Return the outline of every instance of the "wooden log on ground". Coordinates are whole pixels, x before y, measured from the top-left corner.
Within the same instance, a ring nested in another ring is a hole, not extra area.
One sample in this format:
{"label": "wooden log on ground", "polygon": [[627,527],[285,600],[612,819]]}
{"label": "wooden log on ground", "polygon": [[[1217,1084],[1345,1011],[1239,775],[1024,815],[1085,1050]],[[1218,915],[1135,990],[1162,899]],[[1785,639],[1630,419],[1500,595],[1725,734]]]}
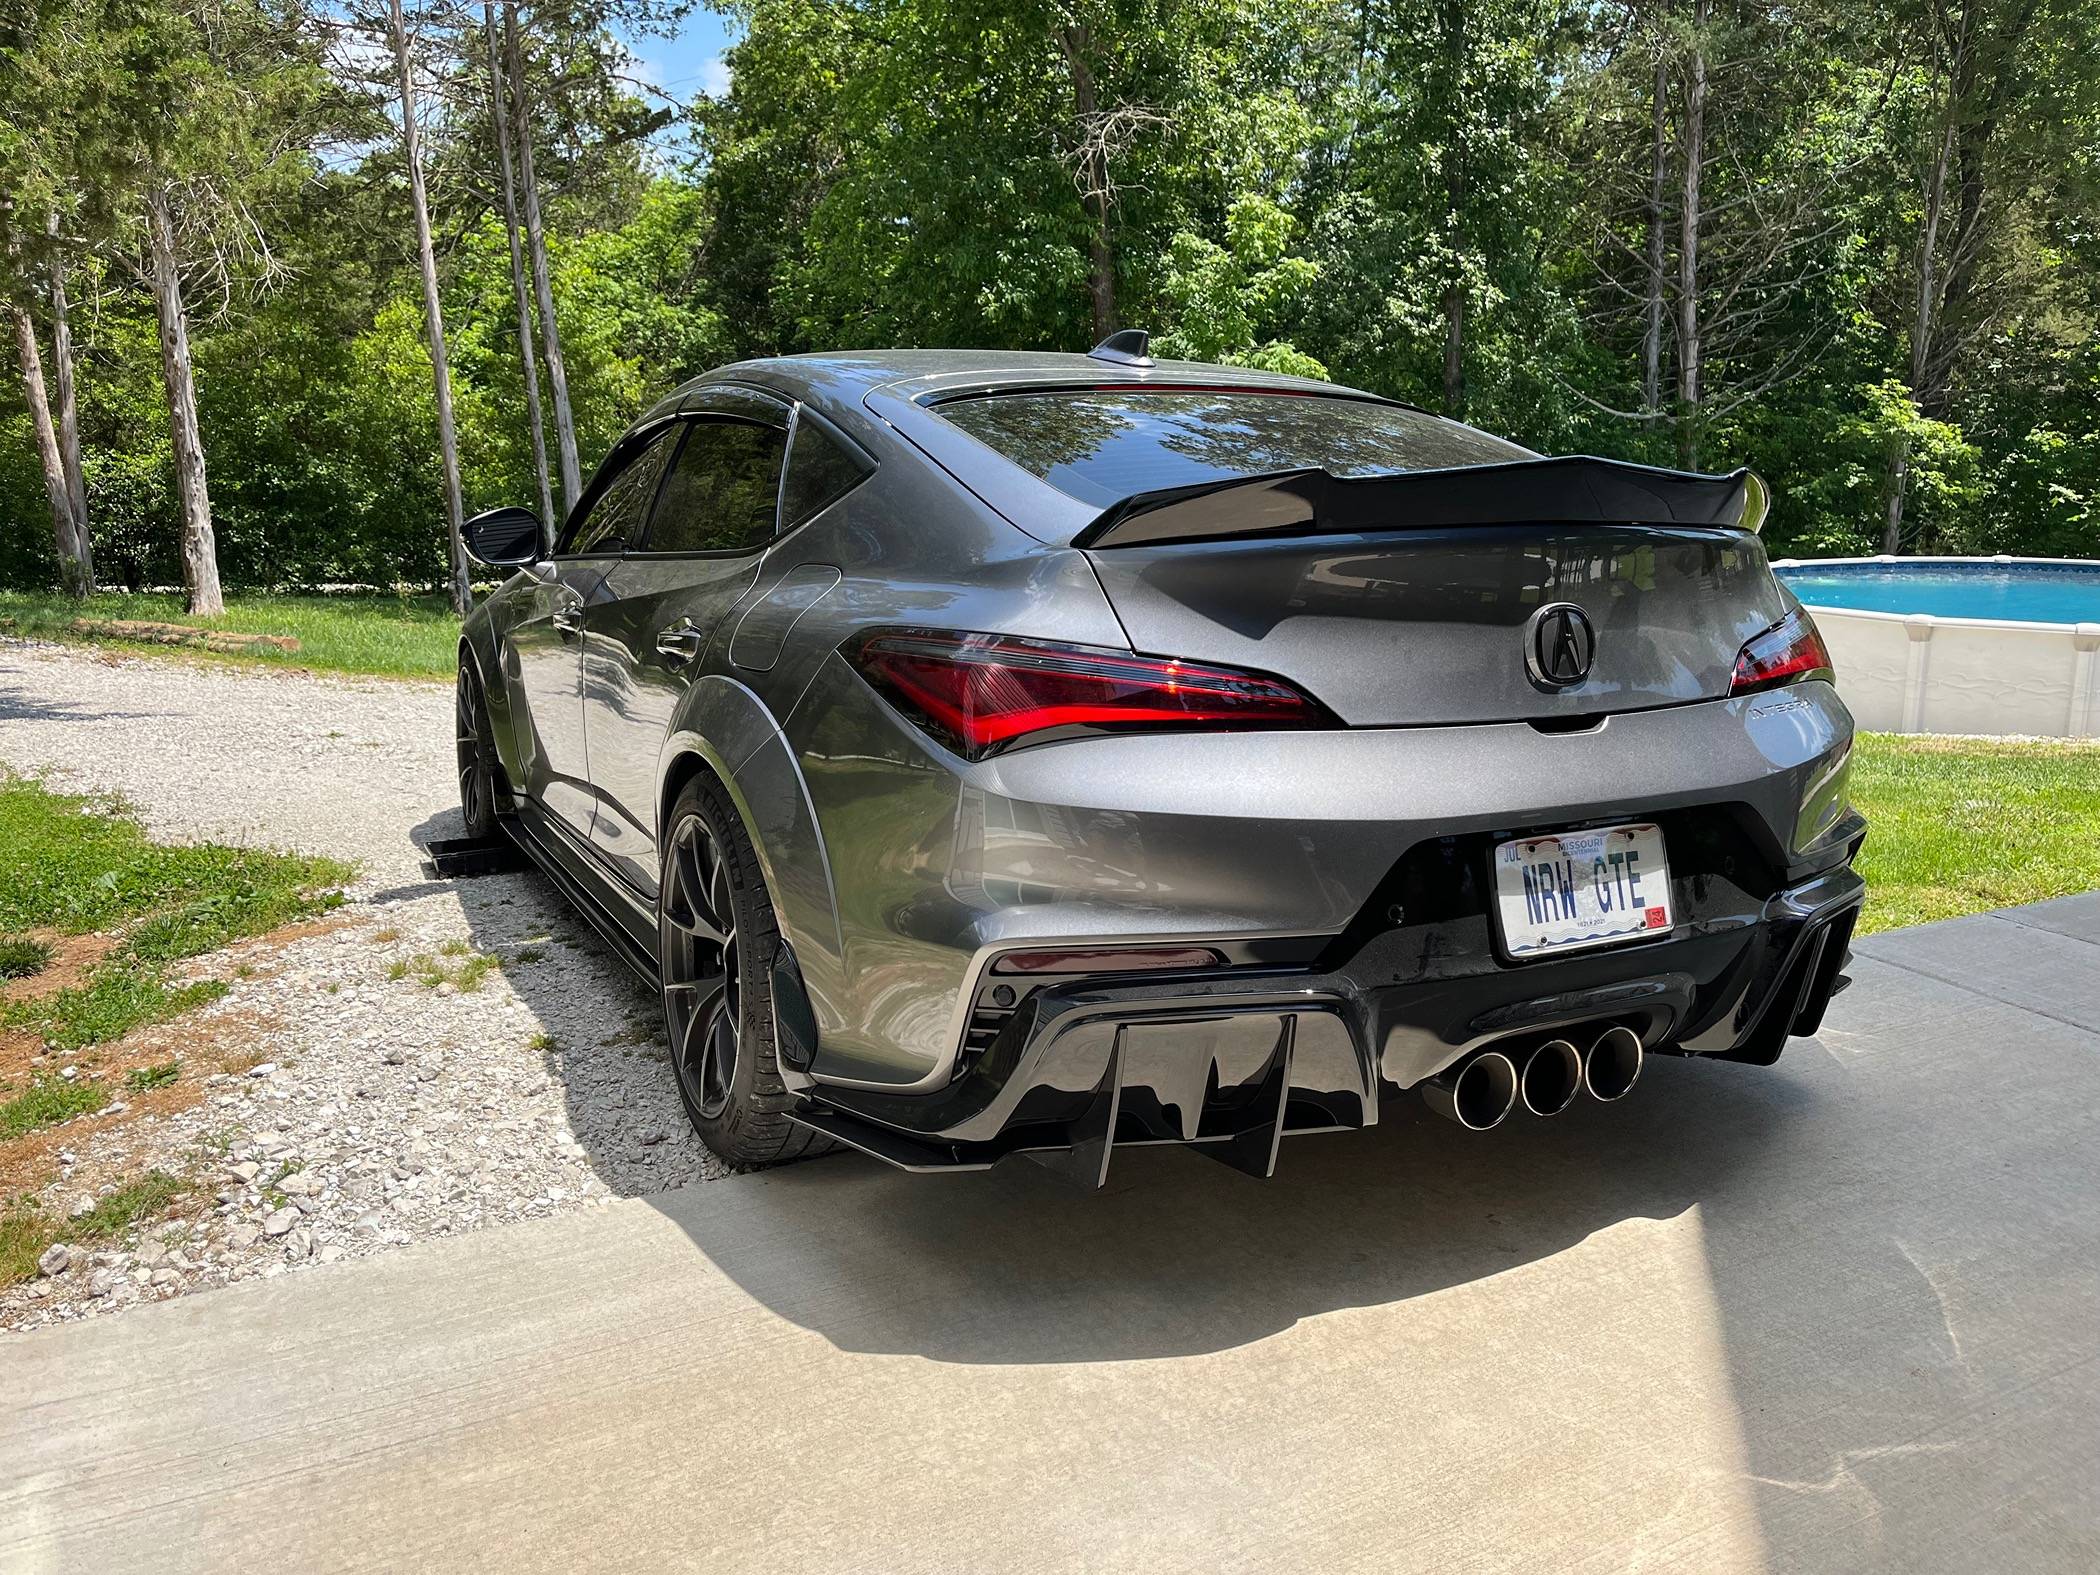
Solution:
{"label": "wooden log on ground", "polygon": [[296,653],[301,646],[297,638],[212,629],[181,624],[143,620],[75,618],[68,627],[74,633],[92,637],[179,646],[199,647],[224,654]]}

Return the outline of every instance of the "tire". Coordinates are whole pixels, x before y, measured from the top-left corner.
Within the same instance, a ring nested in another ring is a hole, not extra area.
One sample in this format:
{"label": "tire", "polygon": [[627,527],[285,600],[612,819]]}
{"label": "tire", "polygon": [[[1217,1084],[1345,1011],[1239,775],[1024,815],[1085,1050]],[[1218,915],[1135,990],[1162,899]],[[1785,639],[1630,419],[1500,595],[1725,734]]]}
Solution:
{"label": "tire", "polygon": [[468,838],[489,837],[496,829],[499,818],[510,813],[510,796],[497,751],[483,687],[472,661],[462,654],[455,691],[455,731],[461,811]]}
{"label": "tire", "polygon": [[684,787],[667,818],[662,847],[658,904],[659,962],[667,1037],[673,1074],[689,1119],[705,1146],[738,1167],[761,1167],[798,1159],[831,1147],[827,1140],[785,1118],[791,1099],[779,1075],[769,976],[779,938],[777,921],[754,849],[733,806],[712,778],[700,777]]}

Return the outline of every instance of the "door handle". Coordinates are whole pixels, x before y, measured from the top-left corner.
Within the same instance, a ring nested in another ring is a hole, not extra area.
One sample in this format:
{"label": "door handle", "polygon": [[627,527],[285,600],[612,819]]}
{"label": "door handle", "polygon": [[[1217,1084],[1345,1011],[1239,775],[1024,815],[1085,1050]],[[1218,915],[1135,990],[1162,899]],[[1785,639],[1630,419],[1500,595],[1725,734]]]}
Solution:
{"label": "door handle", "polygon": [[565,639],[579,632],[583,624],[583,613],[580,603],[566,603],[557,607],[551,614],[550,621],[555,630]]}
{"label": "door handle", "polygon": [[704,632],[689,619],[682,619],[660,631],[655,639],[655,650],[672,665],[681,666],[698,658],[704,643]]}

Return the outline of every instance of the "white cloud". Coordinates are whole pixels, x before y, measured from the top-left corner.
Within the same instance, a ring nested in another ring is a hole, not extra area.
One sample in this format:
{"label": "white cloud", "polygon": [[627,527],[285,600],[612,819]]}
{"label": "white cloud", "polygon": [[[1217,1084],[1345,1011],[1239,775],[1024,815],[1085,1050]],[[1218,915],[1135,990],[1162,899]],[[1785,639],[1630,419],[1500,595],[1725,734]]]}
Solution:
{"label": "white cloud", "polygon": [[732,70],[725,56],[720,54],[709,57],[703,64],[701,74],[701,88],[708,96],[718,98],[728,94],[732,81]]}

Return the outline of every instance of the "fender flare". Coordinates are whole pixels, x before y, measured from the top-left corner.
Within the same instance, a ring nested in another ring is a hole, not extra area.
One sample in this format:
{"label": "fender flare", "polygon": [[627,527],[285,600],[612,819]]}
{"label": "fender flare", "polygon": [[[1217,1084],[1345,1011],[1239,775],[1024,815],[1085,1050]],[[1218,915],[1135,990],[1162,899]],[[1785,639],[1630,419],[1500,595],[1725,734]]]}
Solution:
{"label": "fender flare", "polygon": [[658,757],[655,827],[659,843],[675,797],[699,770],[705,769],[723,785],[755,850],[782,929],[800,964],[820,1025],[836,1020],[827,1009],[827,1001],[838,999],[834,983],[841,971],[842,946],[837,897],[828,850],[794,751],[764,701],[744,684],[720,674],[696,678],[679,706]]}

